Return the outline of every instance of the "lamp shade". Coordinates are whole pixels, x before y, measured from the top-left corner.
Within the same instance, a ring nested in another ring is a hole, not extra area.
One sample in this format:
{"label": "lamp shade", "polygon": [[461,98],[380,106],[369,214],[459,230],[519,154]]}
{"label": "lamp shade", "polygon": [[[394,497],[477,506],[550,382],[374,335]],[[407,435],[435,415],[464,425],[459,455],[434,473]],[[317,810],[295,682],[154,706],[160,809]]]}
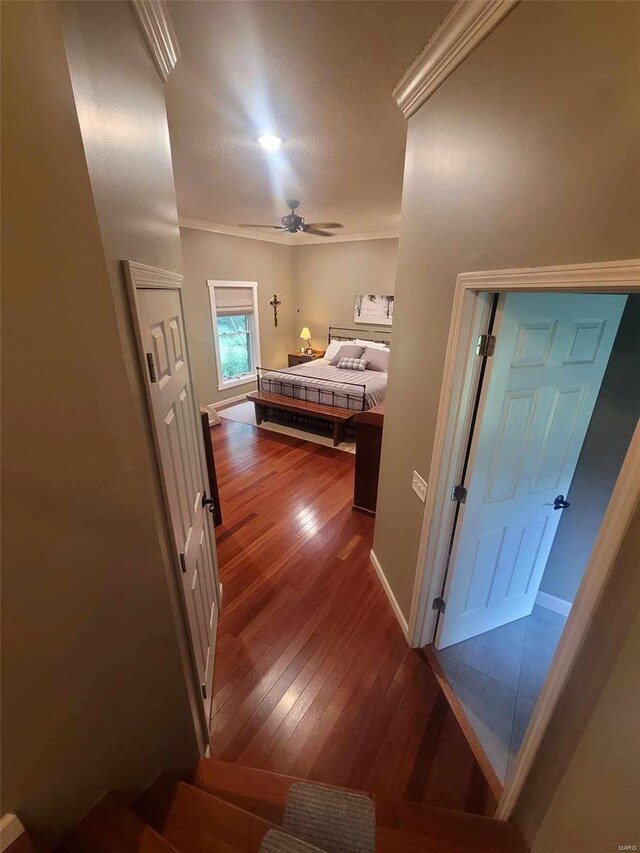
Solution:
{"label": "lamp shade", "polygon": [[303,340],[307,341],[311,339],[311,335],[310,331],[308,327],[304,327],[301,332],[299,337]]}

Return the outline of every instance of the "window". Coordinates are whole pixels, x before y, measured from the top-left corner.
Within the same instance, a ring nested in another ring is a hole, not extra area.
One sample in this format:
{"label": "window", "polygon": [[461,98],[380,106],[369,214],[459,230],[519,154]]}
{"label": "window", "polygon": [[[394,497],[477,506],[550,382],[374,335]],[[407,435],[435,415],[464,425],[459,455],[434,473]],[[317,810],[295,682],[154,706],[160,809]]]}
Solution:
{"label": "window", "polygon": [[258,316],[257,303],[257,282],[208,281],[213,324],[218,380],[218,389],[222,389],[252,382],[256,377],[256,366],[259,360]]}

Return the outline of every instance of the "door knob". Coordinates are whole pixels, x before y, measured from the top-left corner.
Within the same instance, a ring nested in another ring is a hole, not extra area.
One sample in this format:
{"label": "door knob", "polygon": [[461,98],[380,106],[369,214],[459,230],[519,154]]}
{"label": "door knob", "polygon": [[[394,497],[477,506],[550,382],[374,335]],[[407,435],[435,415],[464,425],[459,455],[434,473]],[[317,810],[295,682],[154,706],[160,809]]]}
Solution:
{"label": "door knob", "polygon": [[560,494],[554,500],[553,508],[556,510],[567,508],[570,506],[570,502],[565,499],[564,495]]}

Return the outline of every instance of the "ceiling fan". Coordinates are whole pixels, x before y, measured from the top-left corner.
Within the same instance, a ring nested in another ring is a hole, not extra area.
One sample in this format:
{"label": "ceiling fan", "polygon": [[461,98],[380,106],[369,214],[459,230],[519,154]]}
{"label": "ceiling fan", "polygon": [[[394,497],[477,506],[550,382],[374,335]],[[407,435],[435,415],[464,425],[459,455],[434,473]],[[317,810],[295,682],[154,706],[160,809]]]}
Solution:
{"label": "ceiling fan", "polygon": [[286,231],[292,233],[302,232],[319,236],[333,236],[330,231],[323,229],[335,229],[344,227],[341,223],[331,222],[322,222],[306,223],[303,217],[299,216],[295,212],[300,205],[300,201],[292,199],[286,202],[292,213],[282,217],[280,225],[262,225],[242,223],[240,227],[265,228]]}

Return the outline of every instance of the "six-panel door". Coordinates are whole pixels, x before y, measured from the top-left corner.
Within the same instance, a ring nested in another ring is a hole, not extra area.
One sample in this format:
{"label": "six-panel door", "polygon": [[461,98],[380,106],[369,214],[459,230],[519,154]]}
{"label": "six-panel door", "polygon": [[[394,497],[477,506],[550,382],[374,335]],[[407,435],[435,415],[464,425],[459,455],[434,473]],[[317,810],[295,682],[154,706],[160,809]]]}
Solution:
{"label": "six-panel door", "polygon": [[207,717],[210,708],[214,650],[218,608],[217,567],[209,514],[202,506],[206,481],[199,445],[198,425],[185,345],[184,322],[178,290],[139,288],[136,297],[142,341],[144,347],[156,437],[176,549],[178,553],[185,604],[197,673],[200,680]]}
{"label": "six-panel door", "polygon": [[496,349],[488,365],[479,420],[472,441],[466,500],[459,516],[445,592],[446,610],[438,625],[436,647],[443,648],[531,613],[562,510],[579,513],[579,505],[566,510],[554,509],[554,498],[567,495],[627,297],[614,295],[511,293],[500,298]]}

